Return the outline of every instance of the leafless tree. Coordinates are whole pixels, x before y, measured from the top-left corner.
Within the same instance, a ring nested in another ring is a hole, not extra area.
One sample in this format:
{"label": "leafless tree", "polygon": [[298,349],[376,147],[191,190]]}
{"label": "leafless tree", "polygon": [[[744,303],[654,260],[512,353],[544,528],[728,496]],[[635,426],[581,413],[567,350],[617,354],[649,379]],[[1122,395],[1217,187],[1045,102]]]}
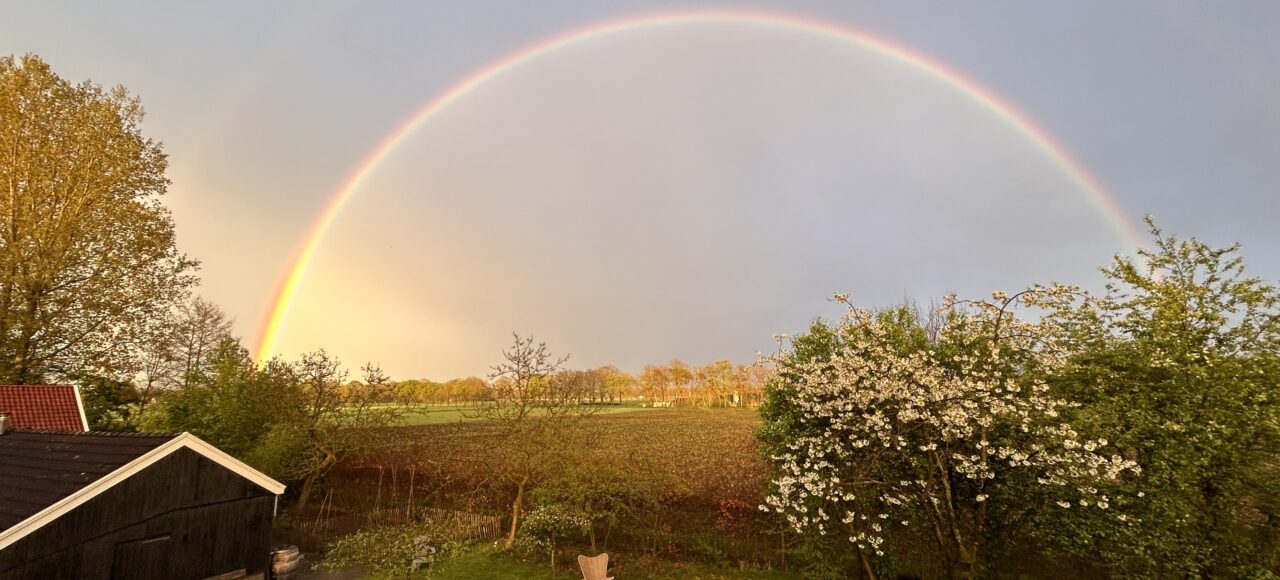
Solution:
{"label": "leafless tree", "polygon": [[498,444],[503,449],[501,465],[494,466],[502,478],[515,488],[515,495],[511,505],[511,523],[505,545],[508,549],[513,545],[519,525],[526,494],[544,478],[572,447],[580,420],[592,413],[594,407],[581,404],[582,394],[575,381],[555,380],[554,376],[569,357],[553,357],[544,343],[514,333],[512,347],[503,350],[503,361],[492,367],[490,398],[474,408],[471,417],[493,422]]}

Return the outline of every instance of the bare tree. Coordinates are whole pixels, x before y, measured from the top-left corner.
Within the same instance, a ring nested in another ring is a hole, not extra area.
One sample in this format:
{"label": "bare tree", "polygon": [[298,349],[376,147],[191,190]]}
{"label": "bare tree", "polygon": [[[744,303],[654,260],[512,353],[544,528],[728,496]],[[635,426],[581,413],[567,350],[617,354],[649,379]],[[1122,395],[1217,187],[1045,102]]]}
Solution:
{"label": "bare tree", "polygon": [[174,380],[177,386],[185,387],[189,385],[193,374],[203,369],[221,341],[231,336],[231,328],[233,321],[215,304],[197,296],[180,304],[175,313],[171,327],[167,350],[173,360],[174,370]]}
{"label": "bare tree", "polygon": [[495,466],[500,472],[500,477],[515,488],[515,495],[511,505],[511,524],[505,544],[508,549],[513,545],[519,525],[526,494],[548,474],[571,447],[580,420],[592,413],[594,407],[580,404],[582,393],[576,381],[556,380],[554,376],[569,357],[553,357],[544,343],[514,333],[513,345],[503,351],[503,362],[492,367],[490,397],[474,409],[471,417],[492,421],[499,445],[503,449],[501,465]]}

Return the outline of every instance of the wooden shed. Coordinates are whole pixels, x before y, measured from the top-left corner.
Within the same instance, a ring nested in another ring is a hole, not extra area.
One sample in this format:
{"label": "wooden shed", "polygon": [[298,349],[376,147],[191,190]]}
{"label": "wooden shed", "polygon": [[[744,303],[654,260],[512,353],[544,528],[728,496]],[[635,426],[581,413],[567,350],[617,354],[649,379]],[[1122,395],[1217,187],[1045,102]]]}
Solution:
{"label": "wooden shed", "polygon": [[261,577],[268,569],[271,527],[279,495],[284,486],[190,434],[132,434],[35,430],[0,431],[0,578],[77,579],[187,579]]}

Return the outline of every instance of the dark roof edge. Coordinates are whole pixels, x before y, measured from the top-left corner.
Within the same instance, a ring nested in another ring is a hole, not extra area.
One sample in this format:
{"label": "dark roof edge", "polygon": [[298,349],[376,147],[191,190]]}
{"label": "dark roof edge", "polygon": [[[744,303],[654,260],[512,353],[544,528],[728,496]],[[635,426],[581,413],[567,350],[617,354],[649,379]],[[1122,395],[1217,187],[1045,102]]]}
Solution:
{"label": "dark roof edge", "polygon": [[[282,494],[286,486],[189,433],[182,433],[171,438],[109,473],[5,530],[0,530],[0,551],[24,537],[155,463],[180,449],[187,448],[233,472],[276,495]],[[84,435],[76,432],[56,432],[62,435]]]}
{"label": "dark roof edge", "polygon": [[181,433],[163,432],[135,432],[113,431],[77,431],[50,429],[41,429],[17,428],[9,431],[6,433],[22,433],[45,434],[75,436],[120,437],[137,437],[174,438],[183,434]]}

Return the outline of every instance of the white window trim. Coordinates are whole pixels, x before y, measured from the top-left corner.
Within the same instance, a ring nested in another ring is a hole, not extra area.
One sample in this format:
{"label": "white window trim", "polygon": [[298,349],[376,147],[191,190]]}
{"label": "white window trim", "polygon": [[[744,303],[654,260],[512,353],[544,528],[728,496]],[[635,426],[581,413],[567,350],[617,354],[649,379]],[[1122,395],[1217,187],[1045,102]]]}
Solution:
{"label": "white window trim", "polygon": [[183,433],[93,482],[6,530],[0,532],[0,551],[43,526],[53,521],[180,449],[186,447],[278,496],[283,493],[285,486],[211,445],[188,433]]}

